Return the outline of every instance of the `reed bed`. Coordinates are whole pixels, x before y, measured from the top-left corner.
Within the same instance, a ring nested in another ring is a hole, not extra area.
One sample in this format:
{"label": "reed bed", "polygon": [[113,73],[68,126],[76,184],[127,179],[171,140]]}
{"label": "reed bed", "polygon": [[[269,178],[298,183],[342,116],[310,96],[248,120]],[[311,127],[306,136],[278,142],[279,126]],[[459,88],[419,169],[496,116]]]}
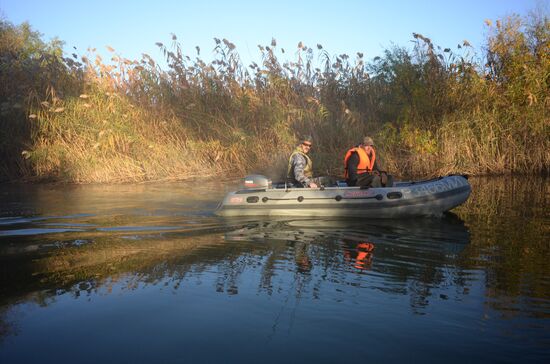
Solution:
{"label": "reed bed", "polygon": [[[534,296],[542,298],[548,295],[548,286],[543,282],[535,280],[521,280],[523,276],[540,276],[548,273],[547,257],[550,253],[550,246],[546,240],[542,238],[550,233],[545,208],[548,204],[548,196],[550,196],[550,187],[543,176],[485,176],[469,178],[472,185],[472,195],[464,205],[455,210],[465,222],[472,235],[471,242],[465,250],[464,258],[465,266],[474,267],[479,264],[478,259],[491,250],[495,258],[484,262],[488,268],[488,279],[492,285],[488,295],[505,293],[510,297],[519,296],[522,291],[529,290]],[[518,218],[523,224],[510,224],[504,217]],[[536,208],[525,208],[525,206],[533,206]]]}
{"label": "reed bed", "polygon": [[437,47],[425,35],[413,34],[414,48],[394,47],[368,62],[360,52],[353,58],[347,55],[330,55],[319,43],[312,48],[299,42],[292,61],[274,39],[268,46],[258,46],[262,64],[243,65],[234,44],[225,39],[215,39],[214,61],[207,63],[200,58],[200,47],[186,53],[174,34],[169,45],[157,43],[168,67],[161,68],[149,54],[138,60],[126,59],[110,48],[112,59],[105,61],[91,49],[85,56],[63,56],[61,41],[46,42],[27,23],[17,26],[0,21],[0,55],[3,65],[0,71],[0,179],[48,180],[79,183],[100,182],[129,182],[200,177],[232,177],[254,172],[266,174],[275,179],[284,177],[288,155],[302,134],[312,134],[316,144],[312,152],[317,175],[341,175],[343,154],[366,134],[374,136],[384,167],[395,175],[421,177],[452,173],[485,174],[516,173],[550,173],[550,20],[546,14],[522,18],[515,16],[487,23],[487,38],[483,53],[478,55],[466,40],[454,49]]}

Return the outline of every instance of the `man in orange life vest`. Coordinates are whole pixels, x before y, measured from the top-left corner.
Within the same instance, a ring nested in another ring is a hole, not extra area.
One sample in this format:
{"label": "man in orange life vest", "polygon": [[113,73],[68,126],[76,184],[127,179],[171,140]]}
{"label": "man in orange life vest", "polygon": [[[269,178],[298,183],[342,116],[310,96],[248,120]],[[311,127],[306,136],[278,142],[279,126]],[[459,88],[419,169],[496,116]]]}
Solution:
{"label": "man in orange life vest", "polygon": [[348,186],[375,187],[387,187],[392,186],[391,175],[389,179],[386,172],[381,169],[377,160],[373,140],[372,138],[367,136],[363,138],[363,143],[356,147],[349,149],[346,154],[344,159],[345,171],[345,176]]}

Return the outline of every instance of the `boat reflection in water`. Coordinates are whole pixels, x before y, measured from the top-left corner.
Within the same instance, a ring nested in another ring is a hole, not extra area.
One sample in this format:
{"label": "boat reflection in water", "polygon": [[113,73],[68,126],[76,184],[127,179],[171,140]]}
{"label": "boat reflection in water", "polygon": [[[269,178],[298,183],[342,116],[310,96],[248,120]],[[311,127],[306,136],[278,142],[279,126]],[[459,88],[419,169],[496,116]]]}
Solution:
{"label": "boat reflection in water", "polygon": [[[402,294],[409,290],[414,297],[411,301],[411,305],[420,307],[427,304],[427,297],[431,295],[431,291],[444,282],[461,282],[453,276],[458,275],[461,252],[467,247],[470,240],[470,234],[463,221],[453,214],[446,214],[442,217],[408,220],[376,220],[371,223],[361,219],[332,220],[318,219],[269,220],[239,221],[244,227],[226,233],[225,238],[227,242],[240,243],[247,242],[262,246],[268,250],[261,280],[263,286],[268,292],[274,289],[284,289],[284,284],[272,282],[271,277],[279,271],[292,272],[298,275],[306,274],[318,281],[312,292],[317,297],[324,294],[322,280],[329,280],[340,292],[349,291],[350,284],[354,287],[367,287]],[[373,279],[357,280],[356,274],[369,274]],[[294,267],[288,266],[289,261],[294,262]],[[237,223],[237,219],[230,222]]]}
{"label": "boat reflection in water", "polygon": [[[440,268],[455,266],[459,255],[469,242],[469,231],[455,214],[446,214],[440,218],[428,218],[409,220],[376,220],[372,224],[362,219],[317,219],[267,220],[206,218],[204,222],[194,222],[198,227],[177,226],[172,222],[173,229],[156,230],[151,226],[142,230],[123,228],[98,229],[94,227],[80,230],[32,237],[11,237],[0,251],[5,274],[0,275],[3,304],[27,299],[34,300],[34,292],[38,292],[42,304],[47,304],[49,297],[69,293],[75,296],[88,295],[107,287],[105,294],[112,292],[113,282],[126,281],[133,287],[145,284],[152,286],[168,282],[176,289],[191,276],[211,275],[216,271],[216,291],[237,294],[241,283],[240,275],[246,274],[248,278],[260,282],[260,291],[270,292],[274,287],[269,278],[281,273],[308,274],[321,281],[329,276],[334,284],[346,284],[356,273],[377,272],[379,287],[401,285],[420,277],[428,284],[436,284],[441,277]],[[286,289],[295,279],[289,276],[287,281],[279,280],[277,289]],[[322,285],[314,289],[317,296],[323,293]]]}

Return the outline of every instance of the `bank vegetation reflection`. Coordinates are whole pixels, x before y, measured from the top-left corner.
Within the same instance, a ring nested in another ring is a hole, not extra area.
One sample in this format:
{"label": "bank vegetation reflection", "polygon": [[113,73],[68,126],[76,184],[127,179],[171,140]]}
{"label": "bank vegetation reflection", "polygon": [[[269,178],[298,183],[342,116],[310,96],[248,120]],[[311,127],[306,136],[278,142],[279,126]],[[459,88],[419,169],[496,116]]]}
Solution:
{"label": "bank vegetation reflection", "polygon": [[207,275],[215,275],[214,292],[231,295],[237,295],[244,279],[253,280],[259,295],[272,295],[280,291],[300,298],[344,300],[352,299],[354,290],[371,289],[393,295],[408,296],[413,313],[423,314],[433,300],[459,300],[468,294],[474,282],[483,281],[488,305],[508,315],[524,314],[549,318],[548,301],[549,287],[547,283],[550,248],[548,244],[548,217],[545,208],[549,191],[546,183],[525,184],[515,179],[498,182],[475,178],[472,198],[454,214],[439,218],[398,221],[330,220],[293,219],[289,220],[220,220],[214,217],[202,218],[198,228],[183,228],[166,231],[118,231],[94,229],[28,237],[10,237],[0,249],[0,336],[14,331],[8,318],[10,308],[18,303],[33,302],[43,306],[51,304],[57,295],[71,295],[76,298],[100,293],[107,294],[119,289],[132,290],[141,286],[158,286],[176,291],[182,286]]}
{"label": "bank vegetation reflection", "polygon": [[[275,290],[290,289],[284,285],[304,278],[316,287],[311,291],[315,299],[323,295],[323,281],[354,288],[367,287],[395,293],[412,295],[411,304],[415,307],[427,304],[431,288],[450,280],[459,284],[459,273],[455,267],[459,255],[469,244],[469,233],[463,222],[454,215],[442,219],[405,222],[380,222],[376,225],[367,225],[362,220],[352,221],[295,220],[285,221],[225,221],[218,228],[209,227],[191,234],[187,231],[173,231],[151,234],[116,235],[97,232],[78,232],[78,239],[71,239],[65,234],[37,237],[43,245],[51,249],[25,251],[2,256],[2,306],[29,300],[46,306],[51,298],[61,294],[70,294],[76,297],[93,293],[104,287],[107,293],[123,281],[127,290],[143,285],[169,284],[176,290],[186,276],[199,276],[205,270],[219,272],[215,290],[238,295],[240,275],[247,270],[258,270],[258,291],[269,295]],[[285,281],[273,282],[273,276],[282,272],[290,272],[295,276]],[[372,280],[360,279],[375,272]]]}

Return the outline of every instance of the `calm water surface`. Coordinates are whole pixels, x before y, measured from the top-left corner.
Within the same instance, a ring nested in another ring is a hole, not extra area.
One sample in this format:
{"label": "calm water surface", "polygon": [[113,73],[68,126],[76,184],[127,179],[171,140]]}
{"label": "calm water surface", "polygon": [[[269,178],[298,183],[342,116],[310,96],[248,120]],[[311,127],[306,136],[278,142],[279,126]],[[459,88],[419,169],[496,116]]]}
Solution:
{"label": "calm water surface", "polygon": [[225,192],[237,184],[191,183],[106,186],[0,185],[0,363],[139,363],[227,362],[248,363],[456,362],[483,363],[550,362],[550,180],[542,178],[472,178],[473,192],[467,204],[442,217],[402,221],[298,219],[221,219],[212,214]]}

